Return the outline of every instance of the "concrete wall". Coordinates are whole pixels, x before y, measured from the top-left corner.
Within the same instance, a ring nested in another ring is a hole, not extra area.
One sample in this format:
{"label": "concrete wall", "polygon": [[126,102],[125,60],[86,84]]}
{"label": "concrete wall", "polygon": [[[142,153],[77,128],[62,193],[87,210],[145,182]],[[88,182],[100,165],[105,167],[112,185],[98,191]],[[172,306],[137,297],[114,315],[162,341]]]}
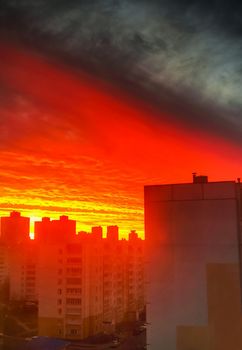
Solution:
{"label": "concrete wall", "polygon": [[182,338],[187,339],[184,332],[180,332],[182,327],[190,327],[190,339],[202,337],[204,342],[198,340],[197,347],[189,346],[185,349],[201,349],[201,344],[206,344],[208,335],[206,328],[209,320],[208,313],[207,279],[206,270],[207,264],[239,264],[238,229],[238,205],[236,187],[235,182],[222,182],[220,183],[188,184],[159,186],[146,186],[145,191],[145,228],[147,243],[147,276],[148,280],[147,295],[147,316],[149,325],[147,335],[147,342],[152,350],[158,350],[163,349],[167,350],[184,349]]}

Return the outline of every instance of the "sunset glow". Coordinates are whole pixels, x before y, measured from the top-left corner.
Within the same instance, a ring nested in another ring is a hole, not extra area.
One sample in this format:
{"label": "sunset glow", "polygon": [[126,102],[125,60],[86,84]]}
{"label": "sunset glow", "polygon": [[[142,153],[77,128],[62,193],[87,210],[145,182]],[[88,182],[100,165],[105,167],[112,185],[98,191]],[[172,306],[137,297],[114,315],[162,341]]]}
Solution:
{"label": "sunset glow", "polygon": [[163,115],[141,101],[132,99],[127,93],[123,93],[107,83],[65,68],[36,55],[2,44],[0,48],[0,80],[9,90],[1,106],[1,151],[0,155],[1,179],[0,215],[4,216],[14,209],[21,211],[23,215],[31,217],[31,223],[45,215],[54,219],[64,214],[77,221],[78,230],[88,230],[95,225],[118,225],[123,237],[132,229],[136,229],[143,236],[143,185],[148,184],[175,182],[190,182],[193,170],[208,175],[211,181],[229,179],[241,174],[242,166],[238,159],[241,159],[241,149],[225,140],[191,129],[184,125],[172,122],[168,115]]}

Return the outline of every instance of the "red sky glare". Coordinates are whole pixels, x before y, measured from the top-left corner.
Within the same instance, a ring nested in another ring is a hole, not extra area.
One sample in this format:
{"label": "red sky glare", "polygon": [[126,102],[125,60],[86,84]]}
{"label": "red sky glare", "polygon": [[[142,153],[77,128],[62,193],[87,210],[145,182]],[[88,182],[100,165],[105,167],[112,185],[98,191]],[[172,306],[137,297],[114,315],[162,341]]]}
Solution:
{"label": "red sky glare", "polygon": [[64,213],[78,221],[78,229],[89,230],[92,225],[119,225],[122,235],[127,234],[130,229],[136,229],[143,236],[143,186],[147,184],[181,182],[190,182],[192,171],[209,175],[209,180],[234,179],[242,174],[241,149],[225,140],[183,126],[169,122],[169,117],[140,101],[132,99],[127,93],[122,93],[109,84],[79,72],[72,71],[64,66],[58,66],[44,58],[6,45],[0,45],[0,82],[3,87],[4,97],[0,107],[0,138],[1,144],[0,162],[1,166],[0,181],[1,190],[0,205],[0,215],[5,215],[9,210],[18,209],[24,214],[37,217],[48,216],[54,218]]}

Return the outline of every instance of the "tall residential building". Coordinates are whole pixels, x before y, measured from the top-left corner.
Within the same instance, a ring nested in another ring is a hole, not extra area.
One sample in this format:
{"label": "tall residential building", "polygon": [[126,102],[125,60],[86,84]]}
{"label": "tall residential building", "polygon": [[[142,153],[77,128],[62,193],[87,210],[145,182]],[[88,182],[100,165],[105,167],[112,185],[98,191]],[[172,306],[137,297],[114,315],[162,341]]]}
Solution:
{"label": "tall residential building", "polygon": [[[107,226],[107,237],[103,238],[102,226],[98,226],[91,229],[91,233],[81,232],[76,235],[76,222],[63,215],[59,220],[52,220],[45,218],[35,223],[35,240],[30,240],[27,234],[30,228],[26,224],[30,220],[23,220],[19,213],[11,213],[10,218],[3,218],[2,237],[0,245],[0,292],[5,295],[9,289],[9,301],[29,303],[38,305],[38,335],[74,339],[83,339],[104,332],[113,332],[120,323],[132,320],[136,320],[144,309],[144,279],[143,275],[144,241],[140,239],[135,231],[130,231],[129,240],[119,240],[118,226]],[[11,227],[13,230],[15,239],[11,240],[12,234]]]}
{"label": "tall residential building", "polygon": [[29,238],[30,224],[30,218],[21,216],[19,212],[14,211],[12,212],[11,212],[9,217],[1,217],[0,234],[0,241],[6,245],[10,244],[11,245],[23,242],[29,241],[30,237]]}
{"label": "tall residential building", "polygon": [[29,236],[30,220],[28,217],[24,217],[18,212],[12,211],[9,217],[1,217],[1,231],[0,240],[1,244],[0,253],[1,257],[0,278],[8,286],[9,292],[9,299],[14,300],[37,301],[36,273],[35,272],[37,259],[35,248],[35,244],[31,241]]}
{"label": "tall residential building", "polygon": [[107,239],[110,241],[117,241],[119,238],[119,229],[117,225],[112,225],[114,226],[108,226],[107,229]]}
{"label": "tall residential building", "polygon": [[127,243],[126,271],[126,287],[127,303],[126,310],[128,319],[133,320],[138,320],[141,314],[144,310],[145,300],[145,287],[144,264],[145,253],[144,250],[144,240],[140,239],[135,231],[131,231],[129,235],[129,239]]}
{"label": "tall residential building", "polygon": [[41,219],[43,220],[35,222],[35,239],[40,242],[48,242],[52,244],[56,244],[74,241],[76,237],[76,221],[70,219],[66,216],[62,215],[59,220],[51,220],[47,217]]}
{"label": "tall residential building", "polygon": [[37,303],[38,299],[38,291],[37,268],[38,259],[37,250],[37,246],[35,241],[31,240],[27,242],[14,245],[8,246],[8,270],[9,292],[9,297],[10,301],[14,301],[31,302]]}
{"label": "tall residential building", "polygon": [[135,231],[131,231],[129,235],[129,240],[119,240],[116,231],[117,230],[116,226],[111,226],[115,228],[113,237],[110,233],[103,243],[103,274],[104,316],[105,323],[109,324],[110,323],[114,326],[123,321],[133,321],[138,320],[140,315],[144,310],[145,304],[144,281],[144,241],[140,239]]}
{"label": "tall residential building", "polygon": [[98,276],[101,272],[100,264],[96,261],[96,267],[99,271],[93,271],[91,257],[89,253],[89,245],[80,243],[73,244],[61,244],[52,246],[48,245],[39,247],[39,256],[38,275],[39,289],[39,303],[38,307],[39,311],[39,335],[66,338],[81,339],[100,332],[102,324],[102,289],[99,283]]}
{"label": "tall residential building", "polygon": [[48,218],[43,218],[41,222],[35,222],[35,235],[38,248],[38,266],[37,270],[38,288],[38,307],[39,329],[39,335],[66,338],[82,338],[86,336],[86,329],[89,329],[86,323],[87,314],[89,310],[87,305],[88,301],[86,288],[88,288],[86,278],[90,274],[85,270],[89,267],[85,248],[77,239],[75,230],[76,222],[68,219],[65,215],[58,220],[51,220]]}
{"label": "tall residential building", "polygon": [[206,176],[199,176],[193,175],[193,183],[150,186],[145,186],[145,230],[147,249],[147,320],[148,324],[147,339],[148,347],[152,350],[164,349],[169,350],[209,350],[242,349],[241,280],[241,224],[242,220],[241,201],[242,188],[240,182],[231,181],[209,182]]}
{"label": "tall residential building", "polygon": [[[47,238],[43,240],[40,236],[42,234],[46,235],[46,218],[42,222],[36,223],[38,251],[38,267],[37,271],[38,289],[39,327],[39,335],[75,339],[82,339],[100,333],[114,331],[116,326],[124,321],[135,319],[144,308],[144,290],[141,285],[143,247],[143,242],[135,233],[131,234],[132,238],[130,242],[125,240],[119,240],[117,226],[107,227],[108,234],[106,239],[102,238],[102,227],[93,227],[90,233],[81,232],[76,236],[74,241],[71,233],[67,234],[65,242],[62,240],[58,243]],[[47,234],[51,235],[51,230]],[[132,310],[128,308],[132,305]]]}
{"label": "tall residential building", "polygon": [[103,243],[103,297],[104,323],[114,328],[116,324],[123,320],[124,314],[124,292],[125,274],[124,269],[125,249],[119,239],[118,226],[108,226],[107,229],[107,237]]}
{"label": "tall residential building", "polygon": [[0,244],[0,295],[5,294],[6,288],[8,288],[9,267],[9,252],[6,246],[2,244]]}

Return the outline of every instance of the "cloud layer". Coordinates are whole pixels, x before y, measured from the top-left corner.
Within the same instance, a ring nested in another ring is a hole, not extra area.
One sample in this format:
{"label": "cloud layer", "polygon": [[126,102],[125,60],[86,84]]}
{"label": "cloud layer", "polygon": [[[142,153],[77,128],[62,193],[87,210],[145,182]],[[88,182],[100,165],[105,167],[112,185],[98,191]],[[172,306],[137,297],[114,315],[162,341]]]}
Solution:
{"label": "cloud layer", "polygon": [[88,229],[92,225],[118,224],[124,236],[132,227],[143,233],[143,185],[148,184],[190,181],[192,171],[208,174],[211,180],[233,179],[241,174],[241,138],[242,134],[241,107],[241,27],[240,6],[232,1],[228,10],[226,1],[137,1],[133,0],[111,1],[92,1],[2,0],[0,11],[0,133],[0,184],[1,188],[0,215],[17,208],[27,215],[38,216],[48,215],[52,217],[65,213],[77,219],[79,229]]}
{"label": "cloud layer", "polygon": [[224,136],[240,139],[242,127],[241,112],[241,89],[242,81],[241,58],[242,53],[241,38],[242,32],[241,15],[241,6],[239,2],[215,1],[145,1],[126,0],[118,1],[105,0],[99,1],[69,1],[25,0],[20,2],[11,0],[3,1],[2,14],[4,28],[10,30],[13,36],[24,39],[29,45],[71,64],[114,80],[118,84],[122,84],[137,94],[158,104],[162,110],[167,110],[186,123],[203,128],[210,128]]}
{"label": "cloud layer", "polygon": [[37,216],[49,215],[53,217],[65,213],[78,220],[78,229],[89,229],[91,225],[101,225],[119,224],[123,236],[133,227],[143,234],[143,186],[147,184],[190,181],[192,171],[198,171],[209,175],[213,179],[232,179],[241,171],[241,150],[219,138],[207,132],[189,129],[178,122],[170,122],[171,117],[117,89],[114,85],[95,79],[87,74],[69,70],[49,62],[46,58],[10,45],[0,45],[0,78],[3,85],[8,86],[7,98],[0,104],[0,144],[1,148],[0,159],[1,170],[0,181],[1,187],[0,214],[15,208],[28,215]]}

